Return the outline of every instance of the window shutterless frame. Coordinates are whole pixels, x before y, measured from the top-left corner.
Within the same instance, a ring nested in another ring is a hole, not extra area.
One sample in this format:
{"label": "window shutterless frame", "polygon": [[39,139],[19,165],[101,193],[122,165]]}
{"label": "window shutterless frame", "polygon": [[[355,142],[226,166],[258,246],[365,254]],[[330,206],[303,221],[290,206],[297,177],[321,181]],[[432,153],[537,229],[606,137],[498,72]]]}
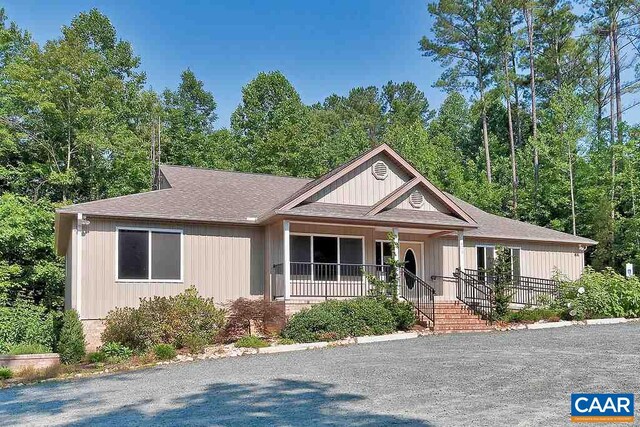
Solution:
{"label": "window shutterless frame", "polygon": [[[116,227],[115,258],[115,278],[116,282],[129,283],[184,283],[184,233],[182,229],[172,229],[143,227]],[[123,279],[119,278],[119,246],[120,230],[140,231],[144,231],[148,232],[148,249],[149,253],[148,260],[148,279]],[[180,234],[180,279],[152,279],[152,233],[154,232]]]}
{"label": "window shutterless frame", "polygon": [[[290,236],[310,236],[310,259],[312,264],[315,264],[314,255],[314,237],[329,237],[336,238],[337,250],[337,265],[340,265],[341,261],[340,246],[340,238],[349,239],[357,239],[362,241],[362,264],[365,264],[365,253],[366,255],[365,246],[365,237],[357,235],[344,235],[332,234],[310,233],[301,233],[291,232]],[[311,280],[314,281],[314,268],[311,268]],[[338,267],[337,272],[337,281],[340,281],[340,270]]]}
{"label": "window shutterless frame", "polygon": [[[521,247],[502,246],[510,250],[510,259],[512,275],[514,268],[514,250],[518,250],[519,264],[520,271],[522,268],[522,251]],[[487,249],[493,249],[494,253],[494,259],[495,261],[496,254],[495,249],[497,245],[485,244],[475,245],[476,251],[476,263],[477,261],[477,256],[478,248],[484,248],[484,260],[485,266],[483,267],[486,271],[488,262],[487,253]],[[476,269],[480,271],[480,266],[476,265]]]}

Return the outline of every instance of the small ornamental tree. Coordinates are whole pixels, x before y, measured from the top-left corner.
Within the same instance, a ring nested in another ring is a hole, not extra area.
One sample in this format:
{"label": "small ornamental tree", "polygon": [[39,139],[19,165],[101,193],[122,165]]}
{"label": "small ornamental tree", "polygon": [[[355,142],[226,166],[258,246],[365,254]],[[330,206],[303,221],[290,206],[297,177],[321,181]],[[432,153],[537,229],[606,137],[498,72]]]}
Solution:
{"label": "small ornamental tree", "polygon": [[[399,279],[398,275],[399,269],[405,264],[398,260],[396,256],[398,252],[398,244],[393,233],[389,232],[387,237],[391,247],[391,255],[386,264],[389,268],[389,272],[386,280],[380,279],[374,275],[364,272],[367,280],[372,286],[370,293],[370,295],[376,298],[384,300],[388,299],[390,297],[393,302],[398,301],[398,287]],[[384,264],[384,259],[382,261]]]}
{"label": "small ornamental tree", "polygon": [[495,307],[494,317],[497,319],[501,318],[508,314],[512,296],[513,280],[511,261],[511,257],[509,248],[498,246],[496,249],[496,255],[494,264],[490,272],[494,277],[494,288],[493,286],[494,296],[493,298]]}
{"label": "small ornamental tree", "polygon": [[85,355],[85,351],[86,344],[82,324],[79,319],[77,312],[74,310],[67,310],[64,314],[62,322],[62,327],[60,332],[60,336],[57,348],[61,361],[66,364],[76,363],[80,362]]}

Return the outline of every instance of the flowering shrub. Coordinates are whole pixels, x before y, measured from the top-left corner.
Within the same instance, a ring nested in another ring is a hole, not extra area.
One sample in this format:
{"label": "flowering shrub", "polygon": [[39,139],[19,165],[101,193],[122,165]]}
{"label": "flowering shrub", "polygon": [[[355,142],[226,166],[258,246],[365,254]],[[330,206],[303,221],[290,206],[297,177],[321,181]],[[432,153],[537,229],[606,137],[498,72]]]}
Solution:
{"label": "flowering shrub", "polygon": [[156,297],[149,299],[141,299],[139,308],[118,308],[110,312],[105,319],[105,330],[101,337],[103,342],[117,342],[135,350],[145,350],[159,343],[166,343],[178,348],[192,345],[196,340],[205,344],[213,343],[217,335],[225,323],[225,311],[216,307],[213,300],[199,296],[196,289],[192,287],[180,294],[170,297]]}
{"label": "flowering shrub", "polygon": [[552,307],[561,310],[564,318],[576,320],[594,318],[621,317],[640,317],[640,280],[637,276],[628,279],[609,268],[601,272],[596,272],[588,266],[579,280],[560,282],[559,298],[552,303]]}

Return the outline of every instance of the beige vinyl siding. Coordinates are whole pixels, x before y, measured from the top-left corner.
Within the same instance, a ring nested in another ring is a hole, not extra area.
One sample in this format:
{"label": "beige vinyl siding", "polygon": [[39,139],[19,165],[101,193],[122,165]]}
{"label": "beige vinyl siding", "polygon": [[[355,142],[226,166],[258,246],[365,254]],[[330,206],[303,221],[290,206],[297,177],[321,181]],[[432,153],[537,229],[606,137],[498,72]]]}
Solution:
{"label": "beige vinyl siding", "polygon": [[465,262],[466,268],[477,269],[477,262],[476,245],[501,245],[506,247],[521,248],[521,275],[524,276],[551,279],[556,271],[571,281],[578,279],[584,270],[584,254],[577,245],[567,245],[518,241],[481,241],[465,239]]}
{"label": "beige vinyl siding", "polygon": [[450,210],[448,209],[430,193],[424,189],[421,188],[417,190],[424,196],[424,202],[422,206],[418,208],[413,207],[409,200],[410,196],[416,189],[410,191],[391,204],[388,209],[404,209],[409,210],[432,211],[436,211],[446,213],[450,213]]}
{"label": "beige vinyl siding", "polygon": [[[348,173],[311,197],[309,201],[316,202],[357,205],[364,205],[369,206],[374,204],[392,192],[410,179],[409,175],[389,158],[385,155],[381,154],[369,160],[359,167]],[[377,179],[372,173],[372,165],[379,160],[383,160],[388,165],[388,176],[383,180]]]}
{"label": "beige vinyl siding", "polygon": [[[137,306],[140,297],[165,296],[174,295],[181,292],[191,285],[195,286],[201,295],[213,298],[221,303],[240,297],[263,296],[264,270],[264,248],[263,229],[258,227],[224,226],[201,224],[184,224],[144,221],[122,221],[89,217],[90,223],[83,238],[83,265],[81,319],[101,319],[114,307]],[[182,229],[184,233],[183,275],[184,283],[160,282],[116,282],[116,227],[138,227]]]}
{"label": "beige vinyl siding", "polygon": [[[584,254],[577,245],[572,245],[518,241],[506,241],[476,240],[465,238],[465,267],[469,269],[477,269],[477,262],[476,245],[499,245],[517,248],[521,248],[521,275],[525,276],[552,279],[556,270],[570,280],[578,280],[584,269]],[[458,265],[457,239],[441,239],[443,243],[444,267],[445,275],[451,275]]]}

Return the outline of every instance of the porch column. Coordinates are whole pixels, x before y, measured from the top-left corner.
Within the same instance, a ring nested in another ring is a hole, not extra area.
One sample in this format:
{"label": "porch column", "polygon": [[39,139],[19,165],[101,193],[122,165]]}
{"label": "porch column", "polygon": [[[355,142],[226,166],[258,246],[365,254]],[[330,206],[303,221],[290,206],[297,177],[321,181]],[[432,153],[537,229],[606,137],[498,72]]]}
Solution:
{"label": "porch column", "polygon": [[284,257],[283,261],[284,277],[284,296],[286,300],[290,299],[291,290],[290,287],[290,222],[286,220],[283,223],[283,239]]}
{"label": "porch column", "polygon": [[463,231],[461,230],[457,232],[458,240],[458,250],[459,264],[459,268],[461,272],[464,272],[465,267],[464,246],[464,242]]}
{"label": "porch column", "polygon": [[[392,228],[393,238],[393,246],[395,247],[394,254],[394,260],[398,263],[400,259],[399,254],[400,250],[399,243],[399,232],[398,228]],[[401,283],[400,272],[398,267],[396,267],[396,277],[398,281],[397,284],[397,294],[399,298],[401,294]]]}

